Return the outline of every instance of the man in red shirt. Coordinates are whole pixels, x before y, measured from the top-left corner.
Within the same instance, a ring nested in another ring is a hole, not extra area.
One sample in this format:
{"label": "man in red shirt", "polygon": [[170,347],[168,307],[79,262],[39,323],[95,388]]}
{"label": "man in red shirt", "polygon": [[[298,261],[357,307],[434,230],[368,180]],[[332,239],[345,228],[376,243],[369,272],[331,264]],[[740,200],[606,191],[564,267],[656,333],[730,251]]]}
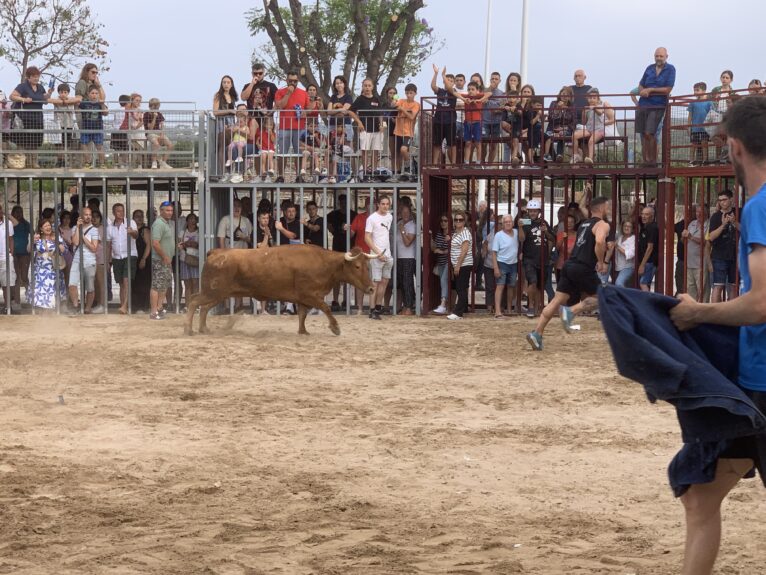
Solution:
{"label": "man in red shirt", "polygon": [[[370,254],[370,248],[365,239],[365,230],[367,219],[369,215],[369,197],[365,197],[363,209],[359,211],[350,226],[350,235],[353,240],[354,247],[358,247],[366,254]],[[363,315],[364,292],[355,287],[355,303],[358,308],[357,315]],[[377,210],[377,201],[375,201],[375,210]]]}
{"label": "man in red shirt", "polygon": [[301,180],[307,175],[301,166],[300,133],[306,129],[306,110],[309,105],[308,92],[298,87],[298,73],[292,70],[287,76],[287,86],[278,90],[275,95],[275,108],[279,110],[279,130],[277,140],[278,169],[279,175],[276,182],[284,182],[284,155],[291,153],[296,154]]}

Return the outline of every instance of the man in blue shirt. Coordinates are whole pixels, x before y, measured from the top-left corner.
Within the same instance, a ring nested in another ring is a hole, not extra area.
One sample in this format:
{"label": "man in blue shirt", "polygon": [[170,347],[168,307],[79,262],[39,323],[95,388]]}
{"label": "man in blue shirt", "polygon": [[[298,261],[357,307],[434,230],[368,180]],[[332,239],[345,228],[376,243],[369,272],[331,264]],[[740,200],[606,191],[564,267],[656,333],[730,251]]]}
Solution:
{"label": "man in blue shirt", "polygon": [[639,83],[639,99],[635,126],[636,132],[642,134],[642,148],[644,167],[655,167],[657,160],[657,144],[656,131],[663,118],[670,93],[674,85],[676,72],[674,66],[667,63],[668,54],[665,48],[661,47],[656,49],[654,55],[655,63],[647,67]]}
{"label": "man in blue shirt", "polygon": [[[766,140],[762,137],[766,130],[766,98],[744,98],[731,106],[722,123],[728,136],[731,158],[737,179],[750,196],[742,213],[739,250],[740,272],[743,285],[742,296],[722,303],[708,304],[698,303],[687,295],[681,295],[681,301],[671,312],[671,318],[679,329],[684,330],[703,323],[740,326],[739,361],[739,384],[760,410],[766,414]],[[705,575],[711,573],[719,547],[721,526],[720,505],[730,490],[755,467],[766,484],[766,436],[760,435],[732,441],[732,445],[718,460],[715,477],[711,483],[692,485],[681,498],[686,510],[687,534],[683,574]]]}

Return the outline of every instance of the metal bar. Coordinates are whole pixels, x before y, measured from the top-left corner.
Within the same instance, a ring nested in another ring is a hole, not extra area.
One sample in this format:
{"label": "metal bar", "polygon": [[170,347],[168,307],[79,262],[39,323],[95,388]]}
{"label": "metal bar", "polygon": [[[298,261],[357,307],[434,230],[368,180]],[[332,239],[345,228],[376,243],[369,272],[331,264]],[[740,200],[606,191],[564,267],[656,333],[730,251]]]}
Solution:
{"label": "metal bar", "polygon": [[108,288],[107,281],[110,276],[107,263],[109,256],[107,252],[107,240],[108,234],[107,230],[108,222],[106,215],[108,213],[107,198],[107,189],[106,178],[102,176],[102,204],[103,206],[101,228],[102,226],[102,234],[100,239],[102,244],[103,268],[103,281],[101,298],[104,316],[108,314]]}
{"label": "metal bar", "polygon": [[[31,277],[24,278],[28,283],[27,291],[31,291],[31,297],[26,294],[28,300],[32,303],[31,308],[32,315],[36,315],[34,303],[35,289],[35,273],[36,261],[34,243],[30,252],[30,267]],[[40,228],[42,205],[40,203],[40,211],[35,219],[32,194],[28,193],[28,204],[29,206],[28,219],[30,226],[30,239],[34,239],[35,230]],[[54,243],[56,247],[54,250],[54,259],[55,279],[58,279],[58,268],[56,267],[57,261],[56,254],[58,253],[56,227],[56,216],[54,215]],[[21,305],[21,286],[18,284],[23,283],[18,276],[16,281],[19,295],[19,305]],[[21,205],[20,191],[17,186],[17,205]]]}
{"label": "metal bar", "polygon": [[[54,225],[53,229],[54,233],[54,238],[56,245],[54,252],[54,268],[55,272],[54,287],[55,293],[54,297],[55,307],[55,313],[59,316],[61,308],[61,285],[63,273],[60,267],[60,259],[62,256],[60,252],[59,245],[61,241],[60,232],[60,223],[61,213],[64,209],[63,181],[61,187],[60,202],[55,202],[55,210]],[[53,184],[54,200],[59,189],[59,182],[58,178],[54,178]]]}
{"label": "metal bar", "polygon": [[[421,301],[422,295],[422,252],[424,243],[423,222],[425,215],[422,202],[422,195],[421,184],[419,181],[416,186],[416,208],[415,212],[416,220],[416,261],[415,294],[416,298],[415,303],[415,314],[419,317],[422,313]],[[373,191],[371,187],[370,194],[372,195]]]}
{"label": "metal bar", "polygon": [[180,199],[180,192],[178,184],[178,176],[173,178],[173,188],[169,191],[173,205],[177,207],[174,220],[173,238],[174,252],[174,291],[175,311],[176,315],[180,313],[180,259],[177,247],[178,241],[178,228],[180,221],[182,211],[182,207]]}
{"label": "metal bar", "polygon": [[[128,314],[132,314],[132,287],[133,279],[131,269],[131,265],[132,249],[130,236],[128,236],[128,254],[127,277],[127,290],[126,297]],[[131,202],[130,177],[126,177],[125,194],[126,198],[125,207],[126,232],[134,222],[131,207]],[[136,246],[136,240],[133,238],[133,245]],[[138,253],[136,259],[138,264]],[[122,286],[119,287],[122,291]]]}
{"label": "metal bar", "polygon": [[[398,268],[397,264],[398,258],[398,236],[395,232],[392,250],[393,263],[392,274],[392,295],[391,299],[392,303],[391,307],[392,311],[392,316],[397,316],[397,311],[398,303],[397,299],[398,295]],[[392,215],[392,230],[396,229],[398,224],[398,202],[399,188],[397,187],[393,190]]]}
{"label": "metal bar", "polygon": [[[77,250],[79,258],[78,265],[80,274],[79,278],[80,306],[80,313],[84,315],[85,307],[85,300],[88,294],[85,292],[84,269],[84,258],[83,247],[84,243],[83,239],[82,226],[77,226],[78,239],[79,241]],[[78,178],[79,216],[81,217],[84,210],[87,206],[82,178]]]}
{"label": "metal bar", "polygon": [[[11,248],[10,243],[11,239],[8,233],[8,227],[10,223],[8,207],[8,179],[4,177],[3,211],[4,215],[2,232],[4,236],[6,247],[5,253],[1,255],[5,260],[5,287],[3,290],[4,303],[6,308],[6,314],[11,316],[11,303],[10,298],[12,289],[10,286],[10,271],[12,263],[10,257],[11,255],[10,250]],[[18,181],[17,188],[18,190]]]}

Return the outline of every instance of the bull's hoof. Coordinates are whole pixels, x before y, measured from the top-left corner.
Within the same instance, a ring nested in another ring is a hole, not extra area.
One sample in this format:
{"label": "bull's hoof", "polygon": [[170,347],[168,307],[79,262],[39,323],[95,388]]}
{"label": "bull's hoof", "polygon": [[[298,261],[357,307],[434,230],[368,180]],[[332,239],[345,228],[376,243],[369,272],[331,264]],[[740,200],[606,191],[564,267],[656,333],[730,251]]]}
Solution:
{"label": "bull's hoof", "polygon": [[299,330],[298,334],[301,335],[309,335],[309,332],[307,330],[303,329],[304,330]]}
{"label": "bull's hoof", "polygon": [[208,328],[206,327],[202,327],[199,329],[199,333],[202,334],[209,334],[210,332]]}
{"label": "bull's hoof", "polygon": [[330,329],[334,335],[339,336],[341,333],[340,327],[336,324],[332,325],[330,325]]}
{"label": "bull's hoof", "polygon": [[184,331],[184,335],[189,336],[193,336],[194,334],[193,330],[190,328],[185,328]]}

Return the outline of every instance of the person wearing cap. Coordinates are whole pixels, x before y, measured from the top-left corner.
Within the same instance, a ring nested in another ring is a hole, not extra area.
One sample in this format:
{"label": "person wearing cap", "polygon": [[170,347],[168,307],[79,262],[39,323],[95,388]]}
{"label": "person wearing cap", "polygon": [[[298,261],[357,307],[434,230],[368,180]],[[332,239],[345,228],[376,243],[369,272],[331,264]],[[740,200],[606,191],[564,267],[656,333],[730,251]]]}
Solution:
{"label": "person wearing cap", "polygon": [[163,307],[166,297],[166,293],[172,284],[172,259],[175,255],[176,237],[172,221],[174,210],[172,201],[165,201],[160,204],[159,217],[155,219],[151,229],[152,255],[152,272],[150,296],[151,320],[164,320],[165,314]]}
{"label": "person wearing cap", "polygon": [[545,269],[549,262],[550,251],[549,247],[555,240],[555,236],[551,231],[549,225],[542,217],[540,200],[532,199],[527,203],[528,217],[519,219],[519,241],[522,246],[522,255],[523,267],[527,284],[527,291],[529,302],[527,317],[534,318],[542,307],[543,301],[543,290],[545,286]]}

